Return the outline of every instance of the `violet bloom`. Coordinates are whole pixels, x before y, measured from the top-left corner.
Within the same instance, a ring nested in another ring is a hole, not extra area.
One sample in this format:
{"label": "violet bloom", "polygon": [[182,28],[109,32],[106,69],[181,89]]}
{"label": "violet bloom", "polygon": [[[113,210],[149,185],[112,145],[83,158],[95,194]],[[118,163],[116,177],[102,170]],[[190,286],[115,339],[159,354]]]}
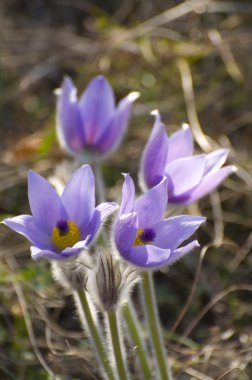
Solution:
{"label": "violet bloom", "polygon": [[133,101],[140,95],[136,92],[131,93],[120,101],[117,107],[115,105],[115,99],[113,89],[103,76],[96,76],[88,85],[78,102],[77,95],[77,91],[70,78],[66,77],[63,82],[61,89],[58,90],[57,113],[57,132],[60,144],[68,153],[82,161],[98,160],[112,153],[119,146],[127,128],[128,123]]}
{"label": "violet bloom", "polygon": [[168,193],[169,203],[189,204],[203,197],[214,190],[227,176],[236,171],[234,166],[221,167],[225,162],[229,152],[229,149],[220,149],[208,154],[203,154],[193,155],[193,139],[190,127],[187,125],[183,125],[182,129],[172,135],[168,138],[164,124],[163,125],[158,111],[152,111],[156,118],[152,132],[143,153],[140,174],[141,180],[147,188],[154,187],[165,175],[168,180]]}
{"label": "violet bloom", "polygon": [[165,265],[170,265],[199,245],[196,240],[184,246],[180,245],[193,234],[205,220],[205,217],[184,215],[171,217],[167,219],[162,219],[166,209],[167,203],[167,179],[163,178],[158,184],[143,194],[139,199],[135,201],[135,187],[130,175],[126,174],[122,192],[122,201],[119,216],[114,225],[114,238],[116,247],[121,256],[130,263],[141,268],[158,268]]}
{"label": "violet bloom", "polygon": [[35,260],[42,257],[53,260],[60,260],[72,257],[78,254],[90,244],[97,234],[103,220],[106,217],[117,208],[117,204],[104,202],[95,208],[95,196],[94,177],[91,169],[88,165],[84,165],[74,173],[67,184],[61,198],[48,181],[36,173],[30,170],[28,176],[28,196],[32,215],[21,215],[16,217],[4,219],[3,223],[13,230],[23,235],[32,243],[31,250],[32,258]]}

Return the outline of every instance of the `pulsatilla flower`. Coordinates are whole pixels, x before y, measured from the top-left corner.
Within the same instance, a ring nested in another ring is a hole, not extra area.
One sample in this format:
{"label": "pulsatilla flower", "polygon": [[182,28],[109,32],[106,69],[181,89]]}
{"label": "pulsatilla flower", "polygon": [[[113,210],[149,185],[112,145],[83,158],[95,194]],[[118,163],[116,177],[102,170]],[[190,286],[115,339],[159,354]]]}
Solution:
{"label": "pulsatilla flower", "polygon": [[114,211],[117,207],[116,203],[103,202],[95,208],[95,196],[94,177],[91,169],[88,165],[84,165],[74,173],[67,184],[61,198],[48,181],[33,171],[29,171],[28,178],[28,196],[32,215],[21,215],[16,217],[4,219],[3,223],[15,231],[25,236],[32,243],[31,250],[32,258],[37,259],[42,257],[53,260],[58,260],[70,258],[78,254],[90,244],[95,237],[104,218]]}
{"label": "pulsatilla flower", "polygon": [[57,92],[58,96],[57,107],[57,132],[60,144],[71,155],[85,161],[99,160],[116,150],[122,139],[127,127],[133,101],[139,96],[139,93],[133,92],[121,100],[116,109],[114,93],[110,85],[103,76],[96,76],[89,84],[79,100],[77,98],[77,92],[70,78],[65,78],[61,88]]}
{"label": "pulsatilla flower", "polygon": [[225,162],[229,152],[228,149],[220,149],[208,154],[193,155],[193,140],[191,130],[188,125],[183,125],[182,129],[175,133],[169,138],[168,138],[164,124],[162,124],[158,111],[151,112],[156,118],[154,126],[148,142],[144,150],[141,165],[140,174],[141,182],[148,188],[155,186],[165,175],[168,179],[167,184],[169,203],[189,204],[203,197],[215,189],[227,176],[236,171],[234,166],[221,167]]}
{"label": "pulsatilla flower", "polygon": [[122,200],[118,218],[114,225],[114,239],[116,247],[121,256],[132,264],[142,268],[157,268],[166,265],[170,265],[199,245],[196,240],[181,247],[181,244],[192,235],[205,220],[205,217],[184,215],[171,217],[167,219],[162,220],[167,204],[167,179],[163,178],[158,184],[146,192],[135,201],[135,188],[131,176],[126,174],[122,192]]}

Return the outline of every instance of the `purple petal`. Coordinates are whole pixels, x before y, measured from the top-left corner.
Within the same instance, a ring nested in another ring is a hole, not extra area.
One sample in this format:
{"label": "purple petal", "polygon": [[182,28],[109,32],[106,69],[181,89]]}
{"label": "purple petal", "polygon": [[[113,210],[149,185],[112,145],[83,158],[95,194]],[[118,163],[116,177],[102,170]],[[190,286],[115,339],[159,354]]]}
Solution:
{"label": "purple petal", "polygon": [[172,252],[172,253],[165,264],[167,265],[171,265],[173,264],[184,256],[189,253],[196,248],[200,246],[199,245],[198,241],[194,240],[194,241],[190,243],[183,247],[179,248]]}
{"label": "purple petal", "polygon": [[137,215],[136,213],[132,213],[130,214],[125,214],[123,215],[115,222],[114,227],[113,234],[116,247],[121,255],[126,258],[129,253],[132,246],[134,242],[136,235],[138,226],[137,221]]}
{"label": "purple petal", "polygon": [[28,215],[21,215],[12,218],[8,218],[2,221],[3,225],[4,224],[13,230],[26,237],[33,244],[37,246],[41,249],[51,249],[53,246],[51,239],[51,235],[47,233],[38,226],[35,220],[32,216]]}
{"label": "purple petal", "polygon": [[130,213],[132,212],[134,208],[135,196],[135,188],[134,183],[130,175],[128,174],[123,174],[125,178],[122,189],[122,198],[120,210],[119,215]]}
{"label": "purple petal", "polygon": [[96,145],[97,149],[101,152],[105,154],[110,154],[117,149],[121,142],[123,138],[127,128],[132,107],[133,101],[137,99],[140,94],[136,92],[132,92],[126,97],[120,101],[117,108],[108,124]]}
{"label": "purple petal", "polygon": [[58,220],[63,219],[67,219],[67,214],[59,196],[49,182],[39,175],[31,170],[30,170],[28,174],[28,194],[30,206],[33,215],[39,228],[43,230],[49,234],[51,234],[52,230],[56,224]]}
{"label": "purple petal", "polygon": [[76,89],[73,84],[70,78],[65,78],[62,87],[59,91],[57,102],[57,113],[56,117],[57,121],[57,132],[60,145],[72,154],[81,150],[82,150],[85,143],[84,131],[80,114],[79,109],[78,103],[76,95]]}
{"label": "purple petal", "polygon": [[118,208],[117,204],[113,202],[105,202],[100,204],[100,205],[96,207],[91,220],[89,224],[85,230],[83,232],[83,236],[91,235],[90,236],[90,242],[94,240],[100,229],[102,225],[102,223],[105,219],[107,217]]}
{"label": "purple petal", "polygon": [[68,213],[70,219],[75,222],[81,231],[87,227],[90,221],[94,211],[95,205],[95,195],[94,178],[93,173],[89,165],[84,165],[77,170],[76,170],[66,186],[62,196],[62,201]]}
{"label": "purple petal", "polygon": [[183,158],[173,161],[165,167],[165,174],[168,179],[168,183],[169,201],[172,202],[174,197],[178,197],[186,193],[194,188],[199,184],[202,179],[205,168],[205,163],[206,159],[204,154],[202,155],[198,155],[186,158]]}
{"label": "purple petal", "polygon": [[188,124],[184,124],[181,130],[178,131],[171,136],[168,140],[168,152],[167,163],[180,158],[188,157],[193,155],[193,139],[191,131],[191,129]]}
{"label": "purple petal", "polygon": [[206,155],[206,163],[205,172],[204,174],[206,175],[218,170],[225,162],[229,153],[229,150],[227,149],[220,149]]}
{"label": "purple petal", "polygon": [[168,249],[162,249],[152,245],[146,245],[142,246],[133,246],[130,251],[130,252],[127,257],[125,255],[124,258],[132,264],[142,268],[157,268],[163,266],[167,261],[171,254],[171,251]]}
{"label": "purple petal", "polygon": [[82,234],[82,238],[84,238],[89,235],[90,237],[90,243],[95,239],[97,235],[102,223],[101,220],[101,216],[100,212],[95,209],[95,210],[90,221],[89,225],[82,229],[81,234]]}
{"label": "purple petal", "polygon": [[211,192],[223,182],[229,175],[233,173],[237,170],[235,166],[226,166],[213,173],[206,176],[205,176],[201,182],[198,187],[197,187],[190,193],[189,197],[185,200],[184,204],[189,204],[203,197]]}
{"label": "purple petal", "polygon": [[167,248],[172,251],[177,248],[180,244],[191,236],[200,226],[200,225],[207,219],[203,217],[197,216],[181,215],[183,216],[175,216],[165,220],[159,223],[153,227],[156,233],[156,237],[154,241],[154,244],[159,247],[164,249]]}
{"label": "purple petal", "polygon": [[51,250],[42,250],[37,247],[33,246],[31,246],[31,255],[33,260],[37,260],[41,258],[44,258],[50,260],[64,260],[77,255],[81,253],[87,246],[89,242],[89,236],[83,241],[76,243],[73,247],[69,247],[58,253],[55,252]]}
{"label": "purple petal", "polygon": [[102,135],[108,123],[112,117],[114,112],[115,107],[115,103],[114,94],[112,89],[110,85],[107,81],[103,76],[98,76],[91,80],[81,98],[79,102],[80,111],[85,130],[86,143],[91,146],[95,144],[99,139]]}
{"label": "purple petal", "polygon": [[119,208],[118,204],[114,202],[103,202],[95,208],[100,214],[100,218],[102,222],[105,218],[106,218],[112,213]]}
{"label": "purple petal", "polygon": [[152,227],[161,220],[164,214],[167,204],[168,197],[167,196],[167,180],[165,177],[159,184],[145,192],[135,203],[135,211],[137,212],[139,224],[139,228],[143,228]]}
{"label": "purple petal", "polygon": [[168,140],[165,128],[166,127],[162,124],[160,116],[158,112],[155,113],[156,118],[154,126],[151,134],[143,153],[141,164],[140,173],[140,179],[144,181],[148,188],[150,188],[158,184],[162,178],[165,166],[167,160],[168,148]]}

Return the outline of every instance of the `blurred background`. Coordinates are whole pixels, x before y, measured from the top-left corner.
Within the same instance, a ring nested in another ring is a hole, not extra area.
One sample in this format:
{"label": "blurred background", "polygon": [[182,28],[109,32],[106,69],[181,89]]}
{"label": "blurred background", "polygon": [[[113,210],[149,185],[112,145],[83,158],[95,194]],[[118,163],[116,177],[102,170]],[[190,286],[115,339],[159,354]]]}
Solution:
{"label": "blurred background", "polygon": [[[230,148],[229,162],[238,166],[238,173],[229,178],[216,192],[181,212],[203,213],[209,219],[199,234],[202,250],[191,254],[165,272],[156,274],[156,288],[166,344],[169,348],[171,362],[176,380],[219,380],[223,379],[252,380],[252,235],[251,231],[252,219],[251,194],[252,186],[252,131],[252,2],[245,1],[106,0],[89,1],[81,0],[1,0],[0,5],[0,127],[1,132],[0,195],[0,217],[29,213],[27,194],[27,171],[30,167],[45,176],[52,174],[56,164],[66,158],[59,148],[55,133],[55,89],[60,86],[64,75],[71,76],[81,93],[94,75],[102,74],[106,76],[114,88],[118,100],[132,91],[141,91],[141,96],[136,103],[128,132],[120,149],[103,164],[109,199],[120,200],[121,172],[130,172],[137,182],[140,158],[153,124],[152,109],[159,109],[169,134],[178,129],[182,122],[190,123],[194,133],[196,150],[208,152],[219,147]],[[71,296],[52,280],[49,263],[43,261],[31,262],[28,241],[1,225],[0,233],[0,380],[39,380],[50,379],[48,369],[65,379],[100,379],[93,366],[92,353],[79,325]],[[135,351],[129,346],[128,356],[133,369],[135,360]]]}

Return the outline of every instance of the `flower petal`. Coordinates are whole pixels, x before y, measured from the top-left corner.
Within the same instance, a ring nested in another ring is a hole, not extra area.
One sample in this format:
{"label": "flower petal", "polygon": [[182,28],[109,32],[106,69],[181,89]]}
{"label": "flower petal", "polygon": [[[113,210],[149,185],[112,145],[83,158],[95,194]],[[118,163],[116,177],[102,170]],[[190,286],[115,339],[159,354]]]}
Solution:
{"label": "flower petal", "polygon": [[162,178],[165,166],[167,160],[168,148],[168,140],[166,131],[164,126],[161,121],[159,113],[155,111],[154,115],[156,118],[154,126],[149,139],[145,147],[142,158],[141,162],[140,175],[140,182],[144,182],[147,187],[150,188],[158,184]]}
{"label": "flower petal", "polygon": [[135,196],[135,188],[134,183],[130,175],[128,174],[123,174],[125,178],[122,189],[122,196],[121,205],[119,213],[120,217],[123,214],[131,213],[132,212],[134,208]]}
{"label": "flower petal", "polygon": [[199,245],[198,241],[194,240],[194,241],[190,243],[183,247],[181,247],[172,252],[172,253],[165,264],[167,265],[171,265],[173,264],[184,256],[189,253],[196,248],[200,246]]}
{"label": "flower petal", "polygon": [[90,243],[94,240],[100,229],[104,220],[113,212],[118,208],[117,204],[113,202],[103,202],[98,206],[96,207],[91,220],[89,224],[86,229],[82,231],[83,237],[90,235]]}
{"label": "flower petal", "polygon": [[180,130],[173,134],[171,136],[168,140],[168,150],[167,163],[180,158],[192,156],[193,154],[193,138],[190,126],[186,124],[183,124],[182,128]]}
{"label": "flower petal", "polygon": [[189,204],[203,197],[211,192],[223,182],[230,174],[234,173],[238,169],[234,166],[226,166],[213,173],[208,175],[204,177],[199,186],[194,189],[189,195],[187,199],[182,203],[184,204]]}
{"label": "flower petal", "polygon": [[162,249],[152,245],[146,245],[142,246],[133,246],[130,251],[129,255],[127,257],[123,257],[132,264],[141,268],[158,268],[162,266],[166,263],[169,258],[172,252],[168,249]]}
{"label": "flower petal", "polygon": [[103,202],[95,208],[100,214],[101,221],[108,217],[108,216],[116,210],[117,210],[119,206],[118,205],[116,202]]}
{"label": "flower petal", "polygon": [[157,246],[164,249],[167,248],[172,251],[177,248],[180,244],[191,236],[200,226],[206,219],[205,217],[185,215],[177,216],[171,217],[159,223],[153,227],[156,232],[156,237],[153,243]]}
{"label": "flower petal", "polygon": [[136,92],[131,92],[128,96],[124,98],[119,102],[118,106],[100,138],[96,145],[97,149],[104,154],[110,154],[117,149],[121,142],[123,138],[127,128],[132,107],[133,101],[137,99],[140,94]]}
{"label": "flower petal", "polygon": [[176,201],[176,197],[178,197],[190,191],[198,185],[202,179],[204,173],[205,167],[206,156],[203,154],[190,157],[178,159],[172,162],[166,166],[165,170],[165,174],[168,179],[168,186],[169,202]]}
{"label": "flower petal", "polygon": [[205,172],[204,174],[206,175],[218,170],[225,162],[229,153],[229,150],[227,149],[219,149],[215,151],[206,155],[206,163]]}
{"label": "flower petal", "polygon": [[69,247],[65,249],[59,253],[57,253],[51,250],[42,250],[37,247],[33,246],[31,246],[31,255],[33,260],[37,260],[41,258],[44,258],[50,260],[64,260],[77,255],[81,253],[87,246],[89,242],[89,236],[83,241],[76,243],[73,247]]}
{"label": "flower petal", "polygon": [[33,244],[37,246],[41,249],[51,249],[53,246],[51,239],[51,235],[48,234],[38,226],[33,216],[27,215],[22,215],[11,218],[7,218],[1,222],[4,224],[16,232],[24,236]]}
{"label": "flower petal", "polygon": [[84,165],[77,170],[75,172],[67,184],[63,193],[62,197],[62,201],[68,213],[70,219],[76,223],[80,230],[85,229],[88,225],[90,221],[94,211],[95,205],[95,191],[94,178],[93,173],[89,165]]}
{"label": "flower petal", "polygon": [[115,222],[113,230],[114,242],[115,240],[116,247],[121,255],[126,259],[134,242],[136,235],[138,226],[137,221],[137,214],[135,213],[131,213],[129,214],[124,214]]}
{"label": "flower petal", "polygon": [[101,220],[101,215],[99,211],[95,209],[89,224],[83,228],[82,229],[81,234],[82,238],[84,238],[89,235],[90,236],[90,240],[89,243],[93,242],[93,241],[97,236],[97,235],[102,223]]}
{"label": "flower petal", "polygon": [[76,94],[76,89],[73,84],[70,78],[66,77],[63,82],[61,89],[59,91],[57,102],[56,120],[57,122],[57,133],[59,141],[61,146],[72,154],[79,151],[83,149],[85,142],[84,130],[83,127]]}
{"label": "flower petal", "polygon": [[86,143],[91,146],[97,142],[104,131],[108,123],[112,117],[115,107],[115,103],[114,94],[112,89],[110,85],[107,81],[103,76],[98,76],[91,80],[91,81],[88,85],[79,102],[80,111],[85,130]]}
{"label": "flower petal", "polygon": [[167,179],[164,177],[160,183],[154,187],[145,192],[135,203],[134,210],[137,212],[139,224],[139,228],[143,228],[152,227],[161,220],[164,214],[167,204],[168,197],[167,194]]}
{"label": "flower petal", "polygon": [[28,174],[28,194],[30,206],[33,216],[35,219],[37,224],[41,230],[43,230],[49,234],[51,234],[53,228],[56,224],[58,220],[63,219],[67,219],[67,214],[59,196],[55,190],[48,181],[36,173],[30,170]]}

